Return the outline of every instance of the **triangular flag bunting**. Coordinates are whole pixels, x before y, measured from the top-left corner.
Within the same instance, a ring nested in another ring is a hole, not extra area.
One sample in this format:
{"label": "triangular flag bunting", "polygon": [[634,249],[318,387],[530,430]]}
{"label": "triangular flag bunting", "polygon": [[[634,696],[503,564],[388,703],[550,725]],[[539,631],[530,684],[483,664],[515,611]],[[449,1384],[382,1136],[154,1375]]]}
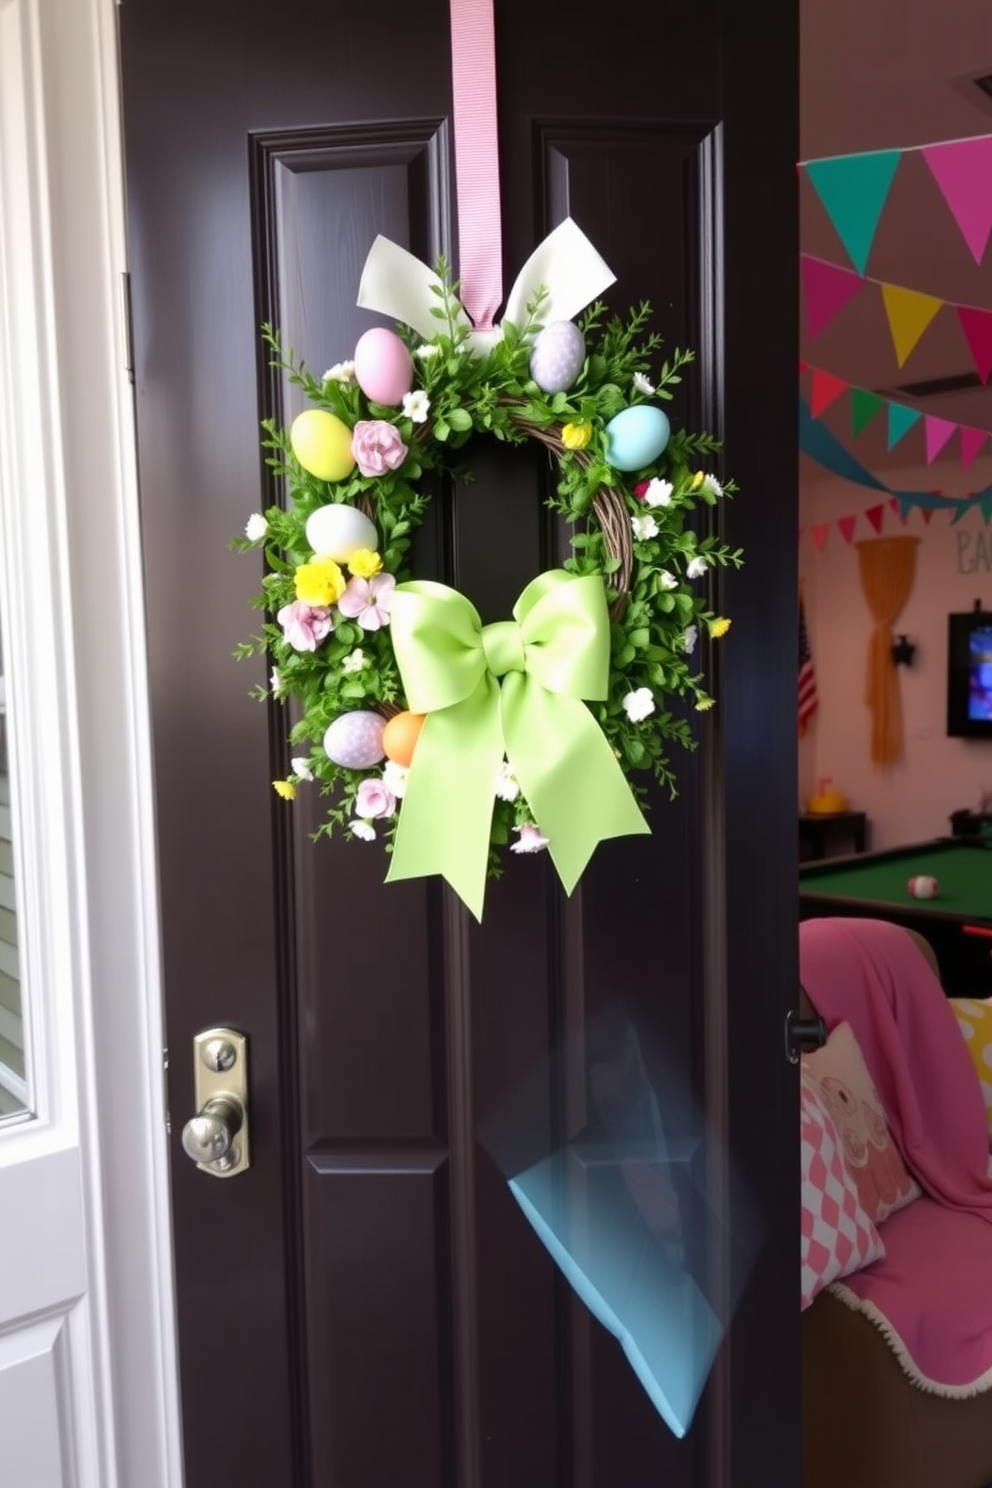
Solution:
{"label": "triangular flag bunting", "polygon": [[901,158],[902,151],[890,150],[826,159],[807,163],[806,172],[850,258],[859,274],[865,271],[880,216]]}
{"label": "triangular flag bunting", "polygon": [[877,394],[861,388],[853,388],[851,408],[852,414],[852,431],[855,436],[861,433],[877,412],[884,406],[885,400]]}
{"label": "triangular flag bunting", "polygon": [[888,450],[892,450],[919,420],[922,416],[919,412],[905,405],[889,402],[888,407]]}
{"label": "triangular flag bunting", "polygon": [[931,464],[950,439],[958,425],[951,421],[928,415],[925,418],[925,433],[926,455],[927,464]]}
{"label": "triangular flag bunting", "polygon": [[801,253],[800,264],[806,304],[808,334],[812,339],[821,332],[863,287],[865,281],[851,270]]}
{"label": "triangular flag bunting", "polygon": [[914,503],[911,499],[905,496],[900,496],[896,498],[898,502],[900,518],[904,525],[906,523],[910,512],[913,509]]}
{"label": "triangular flag bunting", "polygon": [[967,469],[982,448],[989,436],[988,431],[962,426],[960,442],[961,454],[961,469]]}
{"label": "triangular flag bunting", "polygon": [[930,508],[920,508],[923,519],[925,525],[929,525],[934,515],[934,509]]}
{"label": "triangular flag bunting", "polygon": [[898,364],[901,368],[935,316],[945,302],[935,297],[892,284],[882,283],[882,295]]}
{"label": "triangular flag bunting", "polygon": [[865,510],[865,516],[876,533],[881,533],[884,511],[884,504],[879,504]]}
{"label": "triangular flag bunting", "polygon": [[850,544],[853,538],[857,519],[856,515],[848,515],[837,520],[837,525],[846,542]]}
{"label": "triangular flag bunting", "polygon": [[922,150],[923,157],[931,171],[960,232],[977,263],[981,264],[992,229],[992,135],[928,146]]}
{"label": "triangular flag bunting", "polygon": [[895,495],[889,499],[888,506],[897,517],[904,526],[907,518],[899,499]]}
{"label": "triangular flag bunting", "polygon": [[851,386],[846,382],[830,373],[817,369],[813,369],[810,403],[812,417],[817,418]]}
{"label": "triangular flag bunting", "polygon": [[980,509],[982,514],[983,521],[987,526],[992,520],[992,494],[981,498],[979,502]]}
{"label": "triangular flag bunting", "polygon": [[813,526],[810,530],[814,545],[817,551],[823,551],[827,540],[828,532],[828,524],[824,523]]}
{"label": "triangular flag bunting", "polygon": [[969,500],[961,500],[956,504],[956,508],[952,516],[950,525],[956,525],[966,514],[972,504]]}
{"label": "triangular flag bunting", "polygon": [[974,307],[959,305],[957,309],[958,318],[970,348],[977,372],[983,384],[987,383],[992,369],[992,312]]}

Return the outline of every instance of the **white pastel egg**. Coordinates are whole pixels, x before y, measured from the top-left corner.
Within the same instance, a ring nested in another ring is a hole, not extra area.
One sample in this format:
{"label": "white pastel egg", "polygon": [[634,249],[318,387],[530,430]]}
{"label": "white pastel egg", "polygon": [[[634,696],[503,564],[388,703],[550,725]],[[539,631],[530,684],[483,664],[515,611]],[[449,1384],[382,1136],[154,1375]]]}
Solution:
{"label": "white pastel egg", "polygon": [[386,719],[375,711],[357,710],[340,716],[334,720],[325,732],[323,743],[324,751],[332,762],[346,768],[357,769],[371,768],[385,758],[382,740]]}
{"label": "white pastel egg", "polygon": [[551,394],[566,390],[572,386],[581,372],[585,358],[585,341],[581,329],[571,321],[554,321],[544,327],[535,338],[530,357],[530,372],[533,379],[544,392]]}
{"label": "white pastel egg", "polygon": [[306,538],[315,554],[330,557],[339,563],[346,563],[358,549],[377,550],[378,534],[372,521],[356,508],[343,502],[320,507],[311,514],[306,523]]}

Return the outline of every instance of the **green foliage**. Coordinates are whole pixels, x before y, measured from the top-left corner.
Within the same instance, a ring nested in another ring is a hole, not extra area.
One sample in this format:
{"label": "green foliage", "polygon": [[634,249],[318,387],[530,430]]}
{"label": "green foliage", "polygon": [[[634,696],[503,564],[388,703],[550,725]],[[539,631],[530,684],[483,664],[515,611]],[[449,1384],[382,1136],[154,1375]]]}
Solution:
{"label": "green foliage", "polygon": [[[399,468],[376,479],[356,471],[340,483],[323,482],[299,465],[287,430],[264,420],[261,446],[281,498],[265,511],[265,538],[235,537],[229,546],[240,553],[264,547],[266,572],[253,605],[268,616],[260,631],[235,649],[238,660],[268,654],[274,667],[267,686],[253,689],[253,695],[288,707],[287,735],[295,761],[289,784],[313,779],[327,803],[317,837],[340,831],[353,836],[355,797],[363,777],[378,777],[381,770],[353,771],[331,763],[321,745],[326,728],[344,712],[406,706],[387,627],[367,632],[334,610],[334,629],[313,651],[294,650],[285,637],[278,612],[296,599],[296,569],[315,558],[305,534],[307,517],[327,503],[362,503],[373,510],[384,571],[402,581],[412,578],[411,543],[429,505],[424,478],[443,473],[467,484],[472,478],[459,453],[474,433],[517,444],[536,438],[555,452],[559,475],[549,504],[570,529],[571,554],[563,566],[575,574],[601,574],[611,603],[619,565],[595,513],[603,489],[616,492],[633,534],[633,569],[626,597],[611,627],[611,668],[607,698],[590,705],[642,805],[648,774],[674,797],[677,786],[671,751],[696,747],[691,712],[711,707],[702,671],[711,634],[728,628],[710,608],[715,571],[741,565],[741,552],[723,543],[714,529],[712,508],[736,489],[699,469],[720,451],[711,435],[675,429],[660,459],[630,479],[607,463],[605,427],[618,412],[639,403],[671,399],[694,355],[682,348],[661,359],[662,339],[649,329],[651,306],[642,302],[621,321],[597,301],[578,320],[587,344],[583,368],[571,389],[548,396],[530,377],[531,344],[543,321],[544,291],[528,306],[523,326],[503,323],[503,335],[487,355],[476,355],[449,266],[441,259],[434,284],[436,333],[428,343],[404,326],[396,327],[414,356],[417,388],[427,395],[430,411],[421,423],[402,410],[370,404],[346,370],[317,379],[270,324],[261,330],[275,366],[304,394],[310,406],[325,409],[352,427],[360,419],[384,419],[396,429],[408,451]],[[498,875],[501,851],[513,840],[513,829],[532,820],[526,800],[495,800],[490,871]],[[389,846],[396,817],[376,825]],[[642,719],[632,696],[650,698],[651,711]]]}

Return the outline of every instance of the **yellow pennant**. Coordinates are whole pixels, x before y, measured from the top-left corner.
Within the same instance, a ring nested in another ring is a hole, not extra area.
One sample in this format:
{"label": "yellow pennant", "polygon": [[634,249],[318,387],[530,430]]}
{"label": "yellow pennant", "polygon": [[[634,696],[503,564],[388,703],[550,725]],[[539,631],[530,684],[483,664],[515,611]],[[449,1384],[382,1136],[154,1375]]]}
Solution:
{"label": "yellow pennant", "polygon": [[945,302],[938,298],[884,282],[881,287],[884,304],[898,364],[902,367],[931,322]]}

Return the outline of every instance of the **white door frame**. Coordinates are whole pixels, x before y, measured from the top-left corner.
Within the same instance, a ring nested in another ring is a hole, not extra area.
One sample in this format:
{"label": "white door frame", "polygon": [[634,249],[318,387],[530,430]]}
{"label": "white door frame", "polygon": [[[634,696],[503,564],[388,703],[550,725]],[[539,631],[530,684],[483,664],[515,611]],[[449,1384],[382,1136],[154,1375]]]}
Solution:
{"label": "white door frame", "polygon": [[[126,259],[115,0],[0,0],[0,493],[7,522],[5,561],[13,628],[19,633],[21,690],[9,699],[18,760],[24,910],[36,1119],[0,1133],[0,1202],[18,1195],[20,1253],[0,1215],[0,1262],[18,1263],[6,1278],[8,1323],[0,1313],[0,1340],[31,1335],[68,1441],[16,1488],[182,1488],[182,1475],[168,1177],[152,772],[132,392],[125,364],[118,280]],[[62,1164],[67,1220],[79,1224],[81,1265],[51,1294],[31,1288],[44,1269],[44,1252],[35,1250],[33,1164]],[[20,1320],[10,1324],[11,1284],[25,1292]],[[0,1440],[0,1481],[13,1483]]]}

